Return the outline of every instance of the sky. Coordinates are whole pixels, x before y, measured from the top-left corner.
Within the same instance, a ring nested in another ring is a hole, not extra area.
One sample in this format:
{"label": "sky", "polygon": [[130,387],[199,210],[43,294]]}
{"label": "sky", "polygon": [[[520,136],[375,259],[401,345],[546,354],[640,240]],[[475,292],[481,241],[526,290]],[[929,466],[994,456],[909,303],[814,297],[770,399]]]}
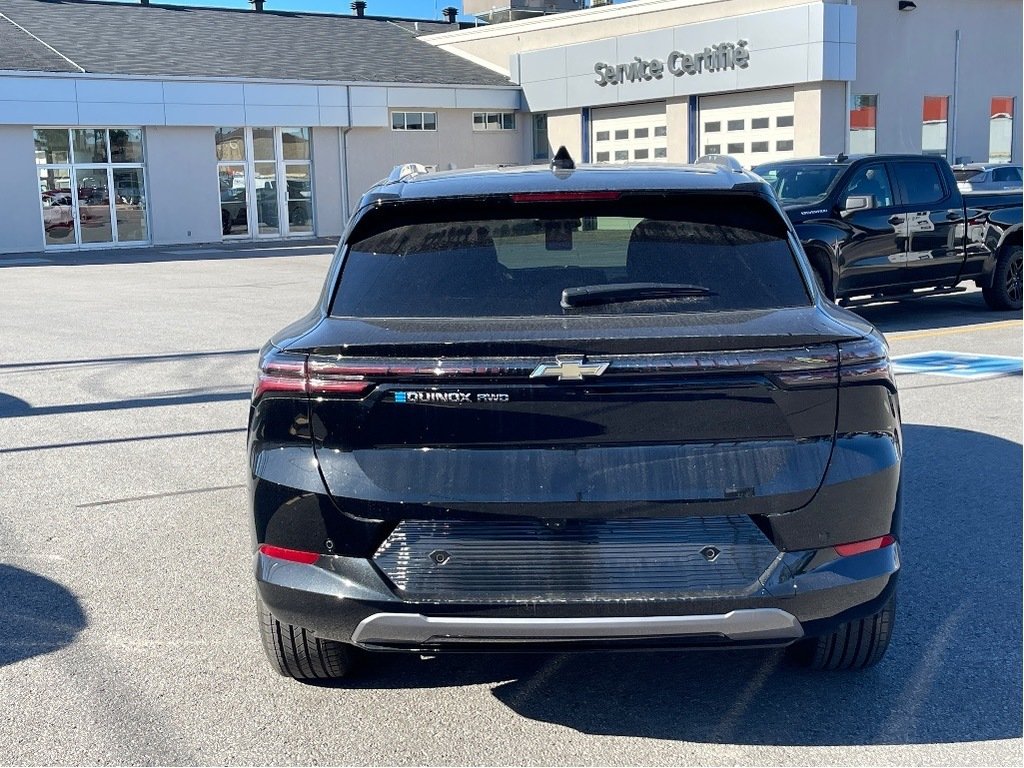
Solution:
{"label": "sky", "polygon": [[[461,9],[461,0],[368,0],[367,15],[391,16],[424,19],[443,19],[442,8],[452,5]],[[351,14],[350,0],[266,0],[266,10],[299,11],[306,11]],[[251,8],[249,0],[151,0],[155,3],[179,5],[231,8]],[[472,17],[459,14],[461,20],[472,20]],[[137,4],[138,0],[120,0]]]}

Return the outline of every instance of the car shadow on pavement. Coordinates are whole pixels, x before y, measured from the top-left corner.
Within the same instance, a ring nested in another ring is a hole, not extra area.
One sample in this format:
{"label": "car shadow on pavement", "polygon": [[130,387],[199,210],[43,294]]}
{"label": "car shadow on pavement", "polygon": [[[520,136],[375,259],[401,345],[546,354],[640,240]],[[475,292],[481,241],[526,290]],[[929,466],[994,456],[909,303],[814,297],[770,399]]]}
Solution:
{"label": "car shadow on pavement", "polygon": [[908,424],[905,428],[903,559],[895,633],[887,655],[880,665],[864,672],[818,673],[792,666],[782,651],[676,652],[534,655],[448,655],[425,659],[390,654],[377,656],[346,687],[371,688],[442,687],[494,683],[493,696],[522,716],[593,734],[634,736],[694,742],[763,745],[847,745],[937,743],[1017,738],[1021,737],[1022,455],[1020,444],[974,431]]}
{"label": "car shadow on pavement", "polygon": [[1021,319],[1022,311],[995,311],[988,308],[980,291],[915,300],[861,306],[853,308],[855,312],[874,324],[885,334],[919,330],[951,329],[964,326],[988,324]]}
{"label": "car shadow on pavement", "polygon": [[32,572],[10,565],[0,564],[0,667],[58,650],[70,645],[88,623],[77,599],[68,589],[56,582]]}

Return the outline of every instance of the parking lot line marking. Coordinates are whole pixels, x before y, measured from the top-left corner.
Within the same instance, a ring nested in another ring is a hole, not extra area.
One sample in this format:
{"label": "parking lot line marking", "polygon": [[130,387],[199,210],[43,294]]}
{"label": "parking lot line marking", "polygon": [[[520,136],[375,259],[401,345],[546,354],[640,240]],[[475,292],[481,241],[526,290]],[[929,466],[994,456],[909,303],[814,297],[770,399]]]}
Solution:
{"label": "parking lot line marking", "polygon": [[962,326],[951,328],[901,332],[893,332],[885,334],[887,338],[902,340],[967,333],[984,330],[993,330],[1023,325],[1023,320],[1007,320],[1003,321]]}

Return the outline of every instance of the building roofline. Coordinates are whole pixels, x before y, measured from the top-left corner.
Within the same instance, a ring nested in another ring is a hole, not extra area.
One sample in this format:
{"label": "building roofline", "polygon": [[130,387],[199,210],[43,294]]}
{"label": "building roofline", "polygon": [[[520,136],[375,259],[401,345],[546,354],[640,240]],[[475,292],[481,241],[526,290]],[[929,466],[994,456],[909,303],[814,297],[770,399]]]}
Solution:
{"label": "building roofline", "polygon": [[[320,11],[291,11],[270,7],[258,12],[251,9],[227,7],[190,5],[161,2],[152,2],[144,7],[183,12],[201,11],[206,12],[220,12],[246,15],[261,14],[265,16],[344,18],[363,21],[400,22],[424,22],[440,24],[448,24],[443,17],[438,19],[418,17],[367,15],[360,17],[350,13],[332,13]],[[60,0],[64,4],[116,7],[116,8],[141,7],[137,2],[118,2],[114,0]],[[455,27],[461,23],[456,22]]]}
{"label": "building roofline", "polygon": [[18,70],[8,70],[0,69],[0,77],[11,77],[63,79],[71,78],[81,79],[144,81],[169,81],[199,83],[207,82],[218,83],[262,84],[284,85],[383,88],[490,90],[522,92],[521,86],[511,83],[504,85],[490,85],[467,83],[433,83],[411,82],[351,81],[312,79],[307,80],[219,76],[163,75],[144,75],[85,72]]}

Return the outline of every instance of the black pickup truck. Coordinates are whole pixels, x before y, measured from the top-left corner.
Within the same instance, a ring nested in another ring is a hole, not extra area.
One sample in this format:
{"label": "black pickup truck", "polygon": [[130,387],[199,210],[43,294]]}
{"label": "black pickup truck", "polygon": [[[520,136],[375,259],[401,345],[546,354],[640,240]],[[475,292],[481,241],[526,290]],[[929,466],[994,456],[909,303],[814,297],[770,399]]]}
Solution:
{"label": "black pickup truck", "polygon": [[918,155],[837,156],[774,162],[757,166],[752,170],[769,182],[795,227],[826,294],[846,304],[961,291],[960,283],[972,281],[983,290],[985,300],[992,309],[1008,310],[1022,308],[1022,203],[1021,192],[960,193],[950,167],[944,158]]}

